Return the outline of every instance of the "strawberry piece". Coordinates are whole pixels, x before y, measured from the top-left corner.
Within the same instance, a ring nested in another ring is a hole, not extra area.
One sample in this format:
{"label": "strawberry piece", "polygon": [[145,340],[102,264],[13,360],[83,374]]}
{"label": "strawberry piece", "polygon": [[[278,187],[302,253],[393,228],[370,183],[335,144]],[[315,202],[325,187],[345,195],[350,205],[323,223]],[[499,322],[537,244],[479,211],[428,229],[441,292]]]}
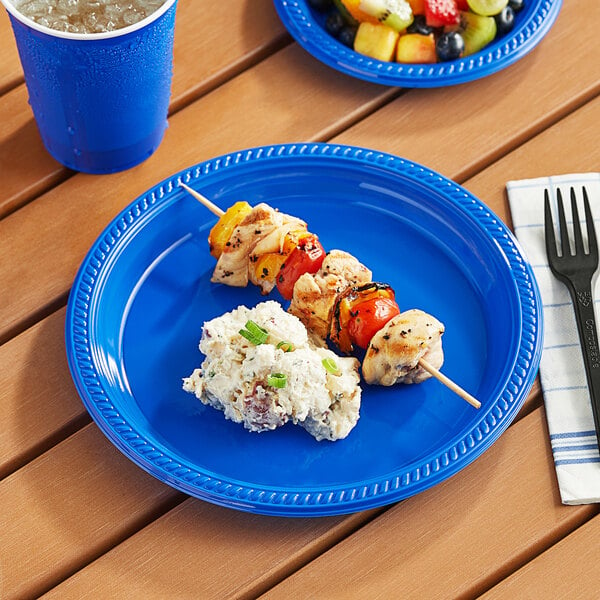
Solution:
{"label": "strawberry piece", "polygon": [[456,0],[456,4],[459,11],[469,11],[470,9],[469,5],[467,0]]}
{"label": "strawberry piece", "polygon": [[442,27],[455,25],[459,23],[460,17],[457,5],[456,0],[425,0],[425,9],[426,23],[432,27]]}

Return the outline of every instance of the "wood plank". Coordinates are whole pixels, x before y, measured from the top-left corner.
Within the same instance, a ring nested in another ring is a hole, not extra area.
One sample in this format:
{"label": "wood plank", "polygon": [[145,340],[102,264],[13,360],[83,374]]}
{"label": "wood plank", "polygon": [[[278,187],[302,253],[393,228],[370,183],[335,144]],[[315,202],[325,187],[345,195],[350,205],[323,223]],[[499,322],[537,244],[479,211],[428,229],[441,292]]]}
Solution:
{"label": "wood plank", "polygon": [[0,114],[5,115],[0,121],[0,169],[3,184],[0,193],[0,219],[21,206],[28,200],[51,188],[70,176],[70,172],[50,156],[44,148],[28,102],[28,94],[24,84],[18,86],[0,98]]}
{"label": "wood plank", "polygon": [[[84,254],[105,225],[119,210],[148,188],[174,172],[220,153],[258,144],[294,140],[325,139],[375,108],[395,91],[373,84],[358,84],[342,74],[334,74],[321,63],[307,63],[304,51],[296,46],[291,46],[173,116],[163,144],[149,160],[129,171],[103,176],[76,175],[38,199],[0,221],[0,256],[9,256],[15,259],[0,264],[0,343],[31,323],[64,298]],[[290,110],[290,106],[318,106],[319,110],[304,111]],[[237,107],[231,112],[225,112],[226,105]],[[66,230],[69,234],[68,244],[63,243]]]}
{"label": "wood plank", "polygon": [[76,598],[83,600],[88,598],[131,597],[160,600],[167,597],[213,599],[232,598],[251,598],[272,585],[286,574],[326,550],[333,541],[341,539],[371,515],[373,511],[349,516],[306,519],[289,519],[242,513],[208,504],[195,499],[189,499],[96,561],[79,573],[43,596],[44,600]]}
{"label": "wood plank", "polygon": [[505,187],[506,181],[582,172],[598,172],[600,163],[600,147],[597,142],[600,136],[600,98],[596,98],[583,106],[508,155],[468,180],[465,184],[467,188],[484,201],[506,222],[511,224],[510,213]]}
{"label": "wood plank", "polygon": [[72,383],[64,349],[64,324],[65,310],[62,309],[4,345],[0,347],[0,403],[3,408],[2,426],[0,430],[0,479],[51,447],[59,440],[63,439],[90,420]]}
{"label": "wood plank", "polygon": [[23,74],[20,63],[17,50],[12,31],[8,14],[4,7],[0,7],[0,95],[19,84],[23,81]]}
{"label": "wood plank", "polygon": [[[278,17],[271,0],[254,0],[251,10],[261,14],[260,20],[251,18],[249,6],[240,0],[229,0],[226,11],[219,3],[180,2],[177,9],[174,51],[174,67],[171,102],[171,111],[177,111],[188,102],[225,81],[289,41],[289,36]],[[0,114],[5,116],[0,121],[0,168],[3,184],[0,194],[0,217],[11,212],[36,195],[68,177],[72,173],[55,161],[46,151],[42,143],[27,100],[27,89],[22,85],[0,99]],[[16,84],[15,68],[21,69],[8,55],[16,54],[14,39],[7,18],[3,13],[0,28],[6,34],[0,38],[0,94],[3,78]],[[7,55],[7,64],[2,63],[3,54]],[[207,22],[211,23],[210,28],[200,26]]]}
{"label": "wood plank", "polygon": [[0,482],[0,530],[2,534],[2,599],[37,596],[83,566],[181,500],[184,496],[145,473],[114,448],[94,425],[90,424],[79,432],[15,473]]}
{"label": "wood plank", "polygon": [[483,600],[526,598],[534,599],[541,598],[568,598],[572,600],[586,600],[597,597],[600,586],[600,573],[598,569],[600,562],[600,545],[598,541],[600,534],[600,516],[596,516],[531,562],[520,569],[479,598]]}
{"label": "wood plank", "polygon": [[177,8],[174,53],[174,68],[171,105],[171,112],[177,111],[192,100],[212,89],[291,42],[291,38],[278,16],[271,0],[254,0],[250,3],[239,0],[228,0],[226,7],[217,2],[179,2]]}
{"label": "wood plank", "polygon": [[508,575],[534,555],[591,517],[596,509],[590,506],[568,507],[560,503],[543,409],[538,409],[514,425],[481,457],[453,478],[417,496],[400,503],[262,596],[266,600],[292,597],[300,589],[304,598],[390,598],[399,596],[409,598],[455,598],[472,597]]}

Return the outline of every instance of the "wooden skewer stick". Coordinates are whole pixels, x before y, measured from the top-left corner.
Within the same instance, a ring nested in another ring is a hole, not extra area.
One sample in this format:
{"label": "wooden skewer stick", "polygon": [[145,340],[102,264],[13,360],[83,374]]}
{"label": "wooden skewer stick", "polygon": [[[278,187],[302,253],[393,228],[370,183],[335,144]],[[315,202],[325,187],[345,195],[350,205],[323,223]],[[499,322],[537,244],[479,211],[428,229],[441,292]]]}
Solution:
{"label": "wooden skewer stick", "polygon": [[[424,359],[420,359],[418,364],[427,372],[460,397],[477,409],[481,408],[481,403],[475,398],[442,373],[432,365]],[[180,181],[179,186],[183,188],[206,207],[214,214],[219,217],[223,215],[224,211],[207,198]]]}
{"label": "wooden skewer stick", "polygon": [[207,208],[215,215],[220,217],[224,215],[224,211],[210,200],[182,182],[179,182],[179,186],[183,188]]}
{"label": "wooden skewer stick", "polygon": [[453,381],[447,377],[425,360],[422,357],[419,361],[420,366],[431,375],[474,407],[478,409],[481,407],[481,403]]}

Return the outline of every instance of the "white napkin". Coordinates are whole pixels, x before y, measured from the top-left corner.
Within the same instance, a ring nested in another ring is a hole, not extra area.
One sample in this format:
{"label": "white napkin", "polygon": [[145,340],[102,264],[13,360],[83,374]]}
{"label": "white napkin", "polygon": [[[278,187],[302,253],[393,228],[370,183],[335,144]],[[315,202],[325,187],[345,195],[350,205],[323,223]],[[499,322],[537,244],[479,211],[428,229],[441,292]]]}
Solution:
{"label": "white napkin", "polygon": [[[554,460],[562,502],[570,505],[600,502],[600,456],[573,306],[567,287],[550,272],[545,249],[544,226],[544,189],[548,187],[553,205],[553,215],[557,215],[555,203],[557,187],[561,189],[568,223],[570,220],[570,188],[574,186],[577,196],[580,219],[583,214],[581,186],[585,185],[599,238],[600,234],[600,173],[583,173],[514,181],[506,184],[515,233],[533,269],[540,288],[543,306],[544,324],[544,341],[540,369],[540,376]],[[595,303],[600,301],[600,276],[592,283]]]}

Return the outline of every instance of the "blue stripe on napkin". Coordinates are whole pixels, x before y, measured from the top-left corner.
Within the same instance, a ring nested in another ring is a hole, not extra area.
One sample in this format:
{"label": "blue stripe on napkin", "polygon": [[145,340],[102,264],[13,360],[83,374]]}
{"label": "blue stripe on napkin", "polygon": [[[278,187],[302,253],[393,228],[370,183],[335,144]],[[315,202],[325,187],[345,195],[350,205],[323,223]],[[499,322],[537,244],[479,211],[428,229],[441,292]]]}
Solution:
{"label": "blue stripe on napkin", "polygon": [[596,438],[595,430],[590,431],[574,432],[567,432],[551,435],[550,437],[556,465],[576,464],[593,463],[600,462],[600,455]]}

